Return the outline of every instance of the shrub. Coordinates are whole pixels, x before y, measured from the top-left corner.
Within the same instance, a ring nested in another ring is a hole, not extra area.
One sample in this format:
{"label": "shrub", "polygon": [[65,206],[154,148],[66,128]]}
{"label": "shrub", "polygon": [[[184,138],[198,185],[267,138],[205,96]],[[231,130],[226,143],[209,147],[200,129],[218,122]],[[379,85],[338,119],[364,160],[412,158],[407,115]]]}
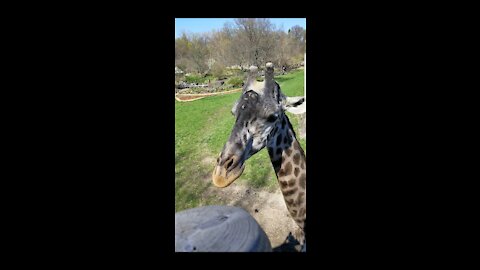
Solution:
{"label": "shrub", "polygon": [[209,83],[210,80],[210,83],[213,83],[216,79],[213,75],[208,75],[204,77],[204,79],[203,83]]}
{"label": "shrub", "polygon": [[226,83],[232,85],[234,87],[241,87],[243,82],[243,81],[242,77],[241,77],[235,76],[237,77],[233,77],[229,79],[228,80]]}
{"label": "shrub", "polygon": [[214,63],[210,71],[212,75],[218,78],[222,77],[225,73],[225,67],[220,64],[221,63],[215,62],[217,63]]}
{"label": "shrub", "polygon": [[204,82],[204,78],[202,76],[198,75],[192,75],[194,74],[190,75],[185,77],[185,81],[188,83],[195,83],[202,84]]}

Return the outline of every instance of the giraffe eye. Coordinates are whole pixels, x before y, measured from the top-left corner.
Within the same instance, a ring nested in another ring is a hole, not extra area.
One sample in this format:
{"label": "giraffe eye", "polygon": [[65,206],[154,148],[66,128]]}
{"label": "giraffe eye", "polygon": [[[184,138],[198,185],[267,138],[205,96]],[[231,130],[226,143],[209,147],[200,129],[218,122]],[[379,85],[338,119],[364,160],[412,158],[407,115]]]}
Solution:
{"label": "giraffe eye", "polygon": [[273,115],[269,115],[267,119],[268,122],[273,122],[277,120],[278,116],[275,114],[271,114]]}

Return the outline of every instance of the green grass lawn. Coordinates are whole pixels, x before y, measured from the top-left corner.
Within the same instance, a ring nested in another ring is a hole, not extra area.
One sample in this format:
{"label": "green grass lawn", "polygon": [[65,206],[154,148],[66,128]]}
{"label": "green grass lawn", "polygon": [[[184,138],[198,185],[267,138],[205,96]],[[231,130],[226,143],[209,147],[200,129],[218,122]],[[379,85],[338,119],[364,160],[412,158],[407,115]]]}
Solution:
{"label": "green grass lawn", "polygon": [[[175,101],[175,207],[177,211],[205,205],[223,203],[220,199],[208,196],[205,191],[211,184],[211,176],[217,157],[230,134],[235,120],[230,111],[234,103],[239,98],[240,92],[225,95],[208,97],[193,102],[181,102]],[[247,160],[244,172],[240,178],[235,183],[273,191],[279,186],[266,149],[264,149]],[[304,71],[300,70],[289,74],[275,78],[282,88],[282,92],[288,96],[302,96],[304,88]],[[292,114],[287,114],[298,135],[298,119]],[[306,153],[306,140],[300,140],[301,144]]]}

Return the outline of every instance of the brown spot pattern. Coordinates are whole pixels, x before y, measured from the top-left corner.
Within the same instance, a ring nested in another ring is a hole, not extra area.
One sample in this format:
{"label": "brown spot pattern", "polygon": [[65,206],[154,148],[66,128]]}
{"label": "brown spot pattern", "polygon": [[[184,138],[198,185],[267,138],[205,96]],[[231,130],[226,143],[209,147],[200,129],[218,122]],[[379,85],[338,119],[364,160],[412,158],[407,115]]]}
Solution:
{"label": "brown spot pattern", "polygon": [[297,197],[296,203],[299,205],[302,205],[304,201],[304,197],[305,193],[304,192],[300,192]]}
{"label": "brown spot pattern", "polygon": [[297,153],[293,156],[293,160],[296,165],[298,165],[300,160],[300,155],[301,154]]}
{"label": "brown spot pattern", "polygon": [[295,141],[293,144],[294,149],[297,150],[299,149],[299,145],[298,141]]}
{"label": "brown spot pattern", "polygon": [[284,168],[284,175],[290,175],[292,171],[292,164],[289,162],[287,162]]}
{"label": "brown spot pattern", "polygon": [[295,188],[288,190],[284,192],[284,196],[290,196],[297,192],[298,188],[297,187],[293,187]]}
{"label": "brown spot pattern", "polygon": [[305,219],[302,217],[294,217],[294,220],[298,223],[303,223]]}
{"label": "brown spot pattern", "polygon": [[304,190],[306,186],[306,175],[307,174],[303,173],[302,174],[300,177],[299,182],[299,184]]}
{"label": "brown spot pattern", "polygon": [[299,211],[299,212],[298,216],[301,217],[305,215],[306,209],[305,208],[301,208]]}
{"label": "brown spot pattern", "polygon": [[289,182],[288,180],[288,185],[289,187],[293,187],[296,183],[295,178],[291,178]]}

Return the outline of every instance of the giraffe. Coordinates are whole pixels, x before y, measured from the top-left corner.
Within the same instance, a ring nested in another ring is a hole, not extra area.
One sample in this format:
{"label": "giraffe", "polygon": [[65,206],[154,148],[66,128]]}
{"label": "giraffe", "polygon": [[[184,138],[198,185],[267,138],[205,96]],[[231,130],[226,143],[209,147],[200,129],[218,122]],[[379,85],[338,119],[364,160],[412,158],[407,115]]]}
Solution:
{"label": "giraffe", "polygon": [[267,147],[271,162],[277,177],[283,197],[290,215],[301,230],[305,237],[306,217],[306,158],[304,152],[296,138],[296,135],[285,112],[300,105],[306,100],[302,97],[298,98],[286,97],[281,91],[280,86],[273,79],[274,68],[272,63],[266,63],[265,80],[257,83],[258,68],[254,66],[250,67],[250,71],[241,95],[234,105],[231,112],[237,118],[229,137],[217,159],[217,163],[212,174],[213,185],[222,188],[229,186],[243,173],[246,160],[265,147]]}

